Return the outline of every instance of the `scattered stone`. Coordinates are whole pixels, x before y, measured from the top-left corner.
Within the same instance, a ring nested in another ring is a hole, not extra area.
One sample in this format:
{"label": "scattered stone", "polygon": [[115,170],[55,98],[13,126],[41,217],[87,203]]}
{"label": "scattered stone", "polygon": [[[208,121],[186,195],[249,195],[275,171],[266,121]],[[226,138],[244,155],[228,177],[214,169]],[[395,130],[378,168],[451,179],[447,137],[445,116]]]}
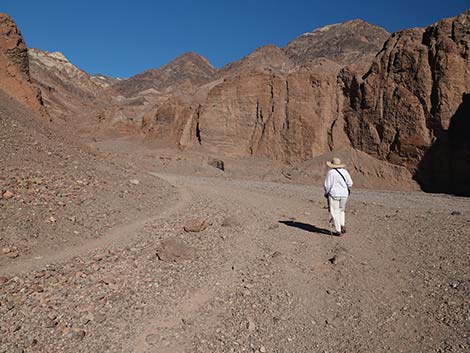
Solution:
{"label": "scattered stone", "polygon": [[162,241],[159,245],[157,252],[157,256],[159,260],[167,262],[178,262],[186,260],[192,260],[195,256],[195,250],[184,242],[178,239],[171,238]]}
{"label": "scattered stone", "polygon": [[238,221],[236,217],[234,216],[230,216],[225,218],[224,218],[221,224],[224,227],[234,227],[238,225]]}
{"label": "scattered stone", "polygon": [[8,278],[4,276],[0,276],[0,285],[7,283],[9,280]]}
{"label": "scattered stone", "polygon": [[453,216],[460,216],[461,214],[461,212],[459,211],[452,211],[451,214]]}
{"label": "scattered stone", "polygon": [[116,279],[114,277],[109,276],[102,278],[100,281],[100,282],[106,284],[104,285],[108,285],[115,284],[116,283]]}
{"label": "scattered stone", "polygon": [[44,325],[47,328],[55,328],[57,326],[57,322],[55,320],[51,319],[50,320],[49,318],[45,320]]}
{"label": "scattered stone", "polygon": [[7,247],[3,247],[5,248],[2,248],[2,253],[4,254],[8,254],[12,251],[11,248]]}
{"label": "scattered stone", "polygon": [[267,351],[265,347],[263,346],[261,346],[259,350],[261,353],[266,353]]}
{"label": "scattered stone", "polygon": [[130,184],[135,185],[139,185],[140,183],[140,181],[136,179],[132,179],[128,182],[130,182]]}
{"label": "scattered stone", "polygon": [[56,221],[57,221],[55,217],[51,216],[48,220],[49,223],[56,223]]}
{"label": "scattered stone", "polygon": [[271,256],[273,259],[278,258],[282,256],[281,252],[277,251],[275,251]]}
{"label": "scattered stone", "polygon": [[10,199],[14,197],[14,193],[8,190],[4,192],[2,196],[3,199]]}
{"label": "scattered stone", "polygon": [[198,219],[194,219],[186,222],[183,228],[185,232],[200,232],[206,229],[209,224],[209,223],[206,219],[200,218]]}
{"label": "scattered stone", "polygon": [[225,171],[224,161],[223,161],[219,159],[212,159],[208,161],[208,165],[214,167],[223,171]]}
{"label": "scattered stone", "polygon": [[247,327],[248,331],[250,332],[254,332],[256,329],[256,325],[253,320],[248,320]]}
{"label": "scattered stone", "polygon": [[86,332],[84,330],[80,329],[76,329],[72,331],[70,335],[72,338],[81,340],[86,336]]}
{"label": "scattered stone", "polygon": [[11,252],[7,254],[7,257],[11,259],[13,259],[19,257],[19,253],[16,251],[12,252]]}
{"label": "scattered stone", "polygon": [[159,340],[159,336],[156,334],[150,334],[145,337],[146,344],[147,342],[149,345],[153,345],[157,344]]}
{"label": "scattered stone", "polygon": [[331,264],[335,265],[339,263],[342,259],[342,257],[336,254],[337,255],[335,255],[331,258],[328,260]]}

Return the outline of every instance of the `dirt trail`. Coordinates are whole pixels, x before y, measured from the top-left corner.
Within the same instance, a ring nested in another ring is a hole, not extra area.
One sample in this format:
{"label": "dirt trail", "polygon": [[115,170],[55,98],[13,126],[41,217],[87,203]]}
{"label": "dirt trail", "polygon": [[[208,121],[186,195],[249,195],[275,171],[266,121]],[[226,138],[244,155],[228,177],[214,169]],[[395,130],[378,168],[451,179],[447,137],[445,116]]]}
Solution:
{"label": "dirt trail", "polygon": [[64,248],[60,251],[49,252],[45,252],[38,254],[31,258],[24,258],[10,265],[0,267],[0,274],[6,274],[11,275],[20,273],[24,273],[40,269],[48,265],[55,264],[69,260],[74,257],[82,256],[86,255],[90,252],[105,248],[111,245],[124,245],[130,243],[134,240],[136,233],[149,222],[153,222],[159,219],[168,218],[188,206],[191,200],[191,196],[187,189],[180,188],[176,202],[160,210],[159,214],[149,217],[145,217],[126,224],[121,224],[110,230],[98,238],[90,240],[83,244],[77,246]]}

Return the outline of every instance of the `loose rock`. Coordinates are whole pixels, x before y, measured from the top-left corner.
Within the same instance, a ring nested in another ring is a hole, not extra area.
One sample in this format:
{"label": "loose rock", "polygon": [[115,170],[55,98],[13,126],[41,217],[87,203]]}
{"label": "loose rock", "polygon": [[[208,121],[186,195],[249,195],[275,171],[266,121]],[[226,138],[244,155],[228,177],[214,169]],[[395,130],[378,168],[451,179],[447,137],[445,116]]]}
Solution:
{"label": "loose rock", "polygon": [[187,222],[185,224],[183,228],[185,232],[200,232],[206,229],[209,224],[209,223],[206,219],[200,218],[198,219],[194,219]]}

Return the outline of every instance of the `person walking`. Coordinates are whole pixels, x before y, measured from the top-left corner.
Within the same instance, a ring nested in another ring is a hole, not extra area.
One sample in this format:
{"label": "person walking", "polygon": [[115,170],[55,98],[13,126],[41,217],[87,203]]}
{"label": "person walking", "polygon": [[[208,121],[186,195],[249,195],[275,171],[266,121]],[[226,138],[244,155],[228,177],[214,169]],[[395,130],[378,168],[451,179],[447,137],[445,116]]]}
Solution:
{"label": "person walking", "polygon": [[329,211],[334,223],[335,229],[334,235],[339,236],[346,233],[345,222],[345,211],[347,202],[353,182],[350,175],[339,158],[335,157],[331,161],[327,161],[326,164],[331,169],[327,172],[324,184],[324,196],[327,198],[328,202]]}

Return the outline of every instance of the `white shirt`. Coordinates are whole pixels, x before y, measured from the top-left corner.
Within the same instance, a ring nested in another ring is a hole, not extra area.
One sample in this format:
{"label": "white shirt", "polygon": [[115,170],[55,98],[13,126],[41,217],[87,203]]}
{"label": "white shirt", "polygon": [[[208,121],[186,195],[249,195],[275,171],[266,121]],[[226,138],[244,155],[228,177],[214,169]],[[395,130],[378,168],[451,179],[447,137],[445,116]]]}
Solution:
{"label": "white shirt", "polygon": [[[343,168],[339,168],[335,169],[330,169],[327,174],[324,182],[324,186],[325,194],[334,197],[348,197],[349,193],[347,189],[353,186],[353,182],[347,170]],[[341,178],[340,172],[343,176]]]}

